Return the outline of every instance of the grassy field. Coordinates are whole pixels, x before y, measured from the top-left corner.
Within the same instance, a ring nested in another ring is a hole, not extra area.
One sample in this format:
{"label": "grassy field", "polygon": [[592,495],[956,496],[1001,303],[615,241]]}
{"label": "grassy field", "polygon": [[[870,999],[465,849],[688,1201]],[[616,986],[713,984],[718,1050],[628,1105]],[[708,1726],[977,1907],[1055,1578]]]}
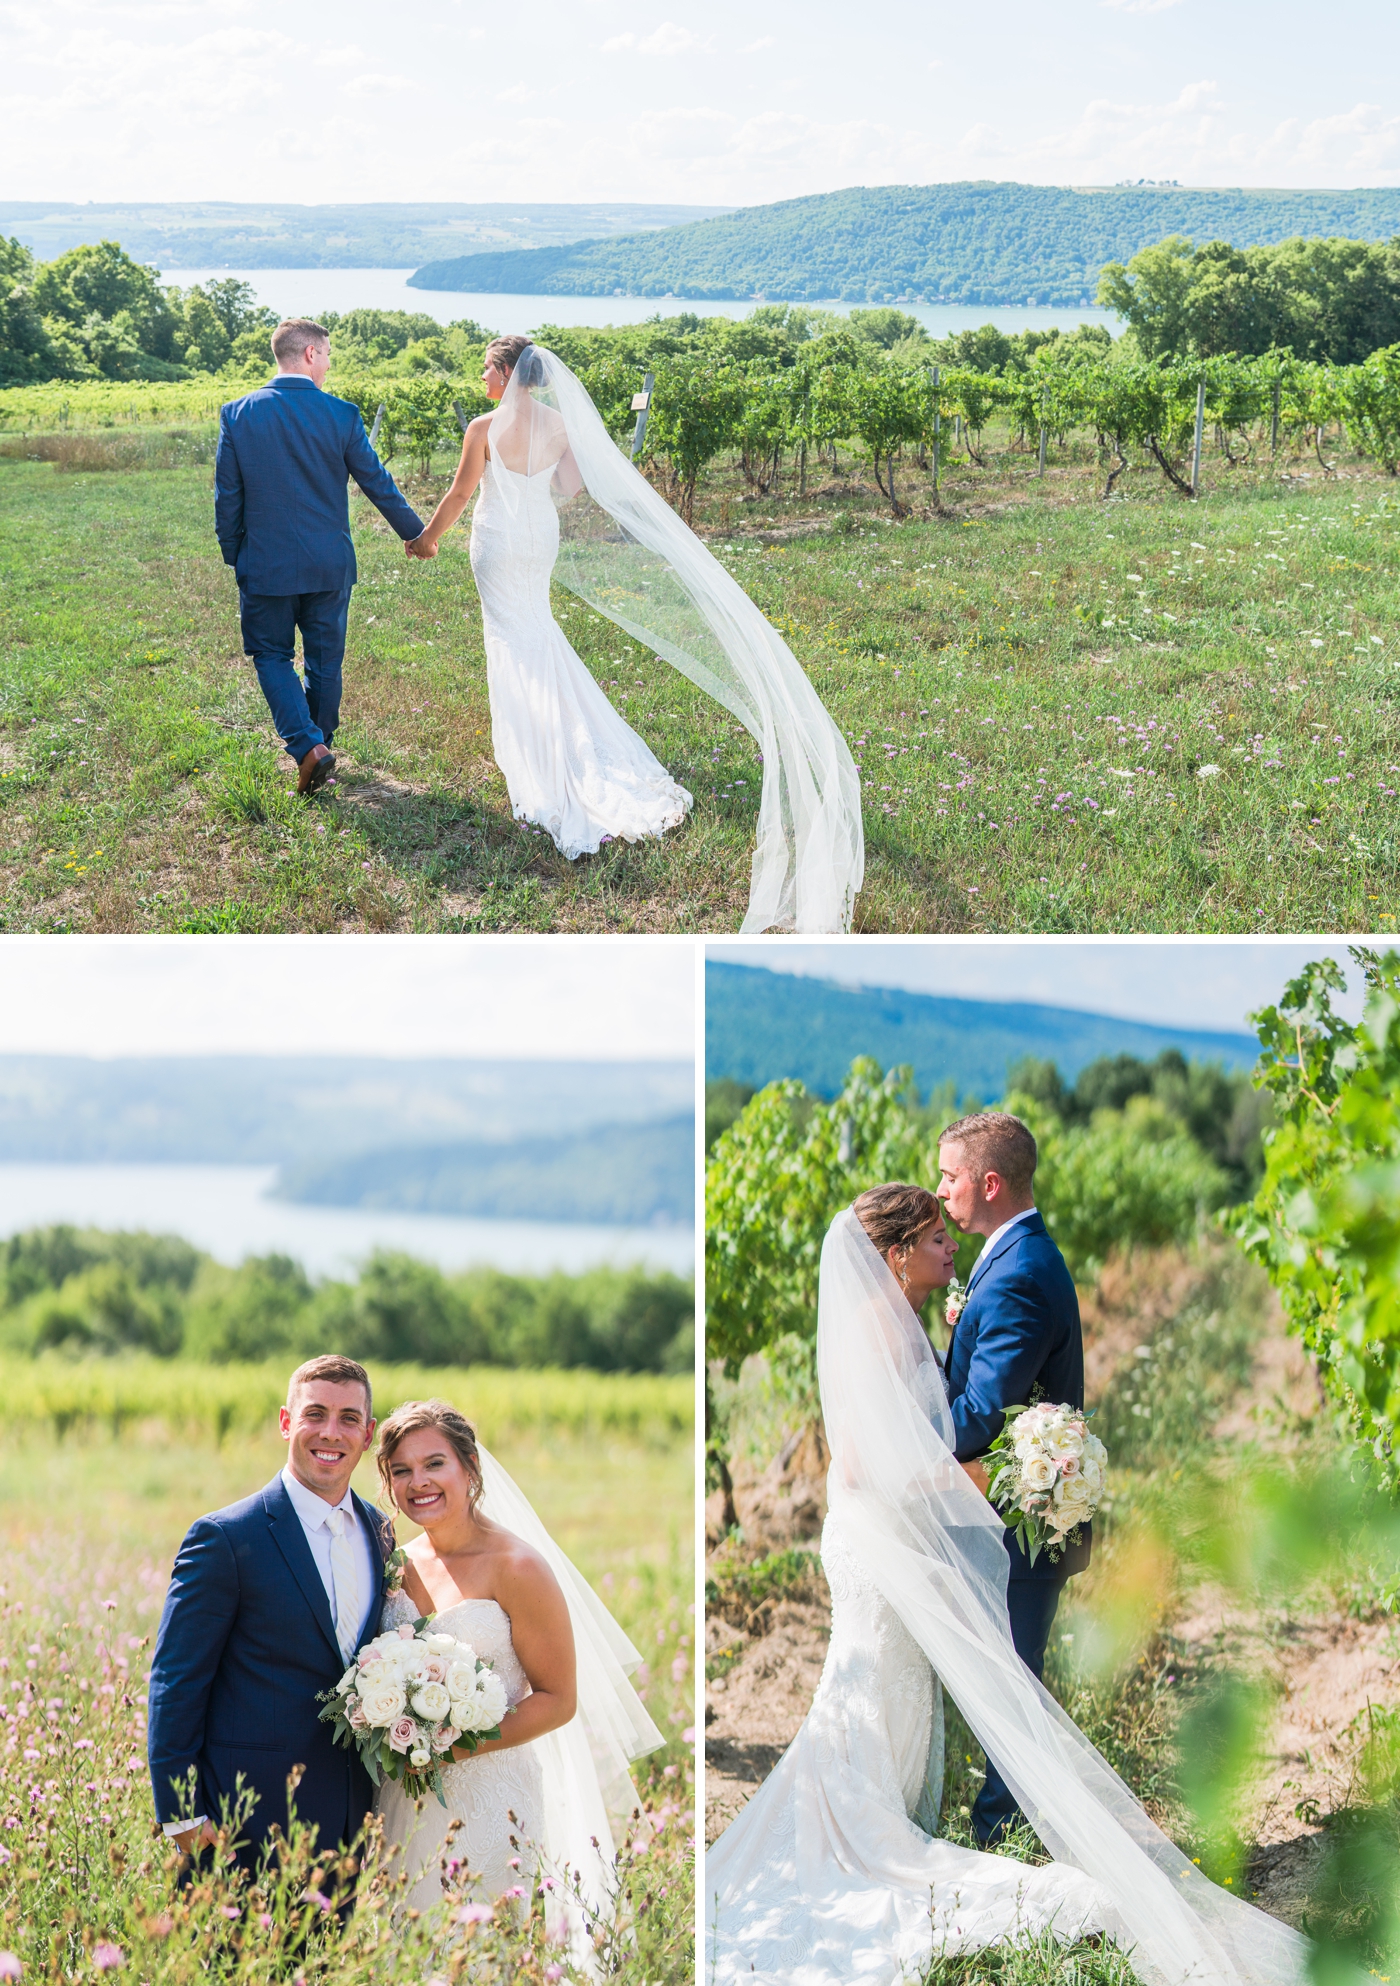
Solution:
{"label": "grassy field", "polygon": [[[1392,483],[1356,461],[1212,469],[1200,502],[1183,503],[1154,470],[1126,473],[1109,503],[1090,449],[1054,453],[1044,482],[1004,436],[990,438],[987,468],[945,467],[940,512],[912,461],[901,472],[912,515],[899,524],[851,457],[807,494],[748,498],[736,469],[719,466],[697,502],[697,526],[795,649],[855,749],[865,787],[868,872],[856,926],[867,931],[1392,931],[1397,895],[1400,505]],[[613,846],[570,866],[541,834],[513,823],[491,754],[483,650],[464,532],[430,565],[410,565],[378,516],[357,496],[351,506],[362,578],[352,609],[339,793],[323,804],[299,806],[238,635],[235,588],[212,540],[210,474],[183,443],[138,441],[152,467],[130,468],[132,437],[96,438],[71,466],[0,456],[0,927],[14,931],[733,930],[743,914],[759,787],[752,741],[724,713],[566,594],[556,604],[568,634],[620,707],[697,799],[693,820],[659,846]],[[425,510],[450,468],[444,457],[412,496]]]}
{"label": "grassy field", "polygon": [[[305,1881],[319,1880],[305,1856],[285,1882],[235,1894],[217,1879],[176,1896],[171,1858],[152,1834],[144,1758],[143,1682],[172,1556],[191,1518],[258,1488],[280,1467],[285,1452],[274,1434],[239,1432],[220,1443],[156,1421],[116,1439],[102,1431],[60,1440],[30,1424],[7,1428],[0,1460],[0,1534],[7,1562],[0,1597],[0,1695],[10,1735],[0,1757],[0,1792],[10,1828],[0,1860],[0,1943],[20,1956],[27,1977],[75,1977],[101,1965],[97,1946],[108,1942],[154,1986],[218,1976],[243,1981],[423,1981],[428,1975],[547,1982],[576,1975],[561,1951],[546,1944],[538,1915],[523,1931],[501,1916],[446,1954],[424,1925],[388,1924],[392,1893],[369,1899],[348,1927],[325,1926],[308,1941]],[[689,1436],[664,1423],[631,1432],[525,1424],[502,1421],[494,1446],[551,1529],[642,1649],[647,1666],[640,1683],[669,1744],[635,1771],[657,1831],[650,1845],[624,1855],[616,1930],[600,1958],[603,1977],[678,1986],[690,1979],[693,1696],[692,1466]],[[227,1927],[260,1906],[267,1936],[242,1941]],[[378,1482],[367,1463],[356,1480],[362,1495],[376,1496]]]}

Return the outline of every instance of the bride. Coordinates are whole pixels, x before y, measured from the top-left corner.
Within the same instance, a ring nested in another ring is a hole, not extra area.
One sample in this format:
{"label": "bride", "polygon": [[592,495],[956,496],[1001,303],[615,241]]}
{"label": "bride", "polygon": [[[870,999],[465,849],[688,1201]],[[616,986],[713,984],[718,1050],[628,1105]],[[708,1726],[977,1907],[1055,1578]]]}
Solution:
{"label": "bride", "polygon": [[846,931],[864,872],[859,780],[849,749],[788,647],[739,586],[618,450],[581,383],[555,353],[513,334],[487,345],[482,384],[498,408],[468,425],[456,476],[409,555],[430,558],[479,487],[471,534],[471,562],[482,605],[493,743],[515,816],[544,827],[569,860],[597,850],[606,839],[658,837],[685,819],[693,801],[613,708],[551,614],[549,588],[557,580],[720,703],[747,728],[760,747],[764,776],[745,930]]}
{"label": "bride", "polygon": [[397,1508],[422,1530],[406,1548],[401,1589],[385,1598],[379,1632],[429,1617],[489,1662],[505,1684],[510,1704],[497,1739],[483,1741],[475,1753],[452,1754],[442,1773],[446,1806],[408,1799],[396,1781],[384,1780],[375,1796],[385,1842],[401,1851],[411,1880],[406,1900],[421,1911],[442,1903],[445,1885],[472,1886],[485,1902],[513,1894],[523,1907],[540,1879],[570,1871],[591,1914],[604,1908],[617,1830],[638,1804],[627,1763],[665,1742],[625,1677],[641,1658],[537,1519],[529,1503],[456,1408],[438,1400],[403,1404],[382,1423],[377,1460],[381,1477]]}
{"label": "bride", "polygon": [[[1065,1942],[1093,1930],[1119,1940],[1146,1986],[1303,1986],[1308,1949],[1296,1932],[1212,1885],[1154,1824],[1129,1790],[1015,1655],[1008,1622],[1003,1522],[953,1455],[954,1434],[939,1365],[916,1311],[951,1275],[953,1254],[934,1197],[925,1194],[908,1235],[881,1255],[861,1224],[862,1201],[836,1216],[825,1239],[820,1268],[817,1367],[831,1461],[821,1555],[832,1593],[832,1640],[808,1718],[772,1774],[707,1854],[717,1986],[893,1986],[940,1956],[978,1951],[1027,1933],[1047,1932]],[[1055,1861],[1038,1868],[936,1838],[943,1772],[941,1688],[947,1688]]]}

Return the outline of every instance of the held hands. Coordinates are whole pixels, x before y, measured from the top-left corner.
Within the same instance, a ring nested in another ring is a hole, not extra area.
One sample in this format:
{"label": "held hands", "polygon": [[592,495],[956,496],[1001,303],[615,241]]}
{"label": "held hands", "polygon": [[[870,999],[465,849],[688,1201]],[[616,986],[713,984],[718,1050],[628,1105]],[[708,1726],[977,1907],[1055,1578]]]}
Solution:
{"label": "held hands", "polygon": [[989,1474],[984,1464],[979,1458],[958,1464],[981,1495],[987,1496],[989,1491]]}
{"label": "held hands", "polygon": [[432,559],[437,555],[438,544],[425,532],[416,539],[403,541],[407,558]]}

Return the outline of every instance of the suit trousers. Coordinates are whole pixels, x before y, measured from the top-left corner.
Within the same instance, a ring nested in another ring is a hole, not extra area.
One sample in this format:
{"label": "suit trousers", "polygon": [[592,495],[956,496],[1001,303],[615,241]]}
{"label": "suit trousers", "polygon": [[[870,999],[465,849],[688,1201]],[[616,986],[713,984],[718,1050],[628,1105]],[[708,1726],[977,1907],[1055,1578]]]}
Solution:
{"label": "suit trousers", "polygon": [[[244,650],[252,658],[275,725],[288,753],[298,764],[317,743],[331,744],[339,717],[350,586],[343,589],[290,595],[258,595],[240,587],[240,615]],[[296,630],[302,633],[305,677],[304,687],[294,665]]]}
{"label": "suit trousers", "polygon": [[[1019,1657],[1040,1680],[1052,1626],[1068,1573],[1058,1578],[1013,1579],[1008,1582],[1008,1606],[1013,1643]],[[989,1758],[984,1784],[972,1808],[971,1825],[977,1840],[984,1848],[994,1845],[1008,1829],[1023,1822],[1025,1818],[1009,1788]]]}

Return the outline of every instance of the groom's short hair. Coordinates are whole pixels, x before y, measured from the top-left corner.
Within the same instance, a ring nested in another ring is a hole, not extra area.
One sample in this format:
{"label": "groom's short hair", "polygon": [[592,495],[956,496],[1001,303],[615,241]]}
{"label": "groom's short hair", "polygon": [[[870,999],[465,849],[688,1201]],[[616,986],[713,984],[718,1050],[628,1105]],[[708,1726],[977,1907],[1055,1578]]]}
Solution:
{"label": "groom's short hair", "polygon": [[1011,1191],[1019,1195],[1031,1191],[1038,1156],[1036,1141],[1028,1126],[1014,1115],[1001,1111],[985,1111],[972,1114],[950,1124],[941,1132],[939,1142],[959,1145],[980,1180],[994,1170]]}
{"label": "groom's short hair", "polygon": [[289,319],[280,323],[272,333],[271,345],[274,356],[279,362],[298,357],[310,346],[329,345],[330,336],[328,329],[315,321],[306,319]]}
{"label": "groom's short hair", "polygon": [[338,1385],[357,1384],[363,1388],[366,1400],[366,1420],[371,1419],[373,1413],[372,1388],[368,1373],[361,1364],[344,1355],[329,1354],[316,1356],[300,1365],[292,1374],[288,1382],[287,1403],[291,1407],[299,1387],[319,1381]]}

